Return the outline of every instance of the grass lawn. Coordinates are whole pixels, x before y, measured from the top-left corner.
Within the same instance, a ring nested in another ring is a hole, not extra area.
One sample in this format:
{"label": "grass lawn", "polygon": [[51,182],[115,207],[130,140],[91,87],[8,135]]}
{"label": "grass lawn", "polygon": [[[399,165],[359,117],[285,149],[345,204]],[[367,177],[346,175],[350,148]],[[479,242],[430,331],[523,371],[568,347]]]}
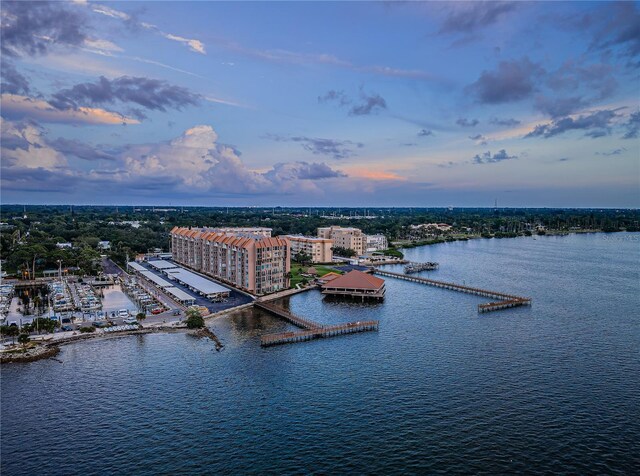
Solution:
{"label": "grass lawn", "polygon": [[292,262],[291,265],[291,271],[292,277],[290,280],[291,288],[295,288],[297,284],[301,283],[305,279],[309,279],[302,276],[301,275],[302,272],[307,270],[309,267],[313,267],[318,271],[318,276],[322,276],[330,272],[338,272],[330,266],[324,265],[313,265],[309,266],[298,263]]}

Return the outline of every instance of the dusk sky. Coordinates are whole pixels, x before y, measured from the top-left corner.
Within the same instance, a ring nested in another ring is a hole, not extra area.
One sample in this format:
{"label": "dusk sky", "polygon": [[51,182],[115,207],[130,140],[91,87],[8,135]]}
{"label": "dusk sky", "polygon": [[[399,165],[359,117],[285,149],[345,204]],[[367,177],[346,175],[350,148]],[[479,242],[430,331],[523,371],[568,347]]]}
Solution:
{"label": "dusk sky", "polygon": [[288,2],[284,3],[168,2],[2,2],[2,203],[143,204],[261,206],[493,206],[495,198],[501,206],[640,207],[640,7],[638,3],[556,2],[427,2]]}

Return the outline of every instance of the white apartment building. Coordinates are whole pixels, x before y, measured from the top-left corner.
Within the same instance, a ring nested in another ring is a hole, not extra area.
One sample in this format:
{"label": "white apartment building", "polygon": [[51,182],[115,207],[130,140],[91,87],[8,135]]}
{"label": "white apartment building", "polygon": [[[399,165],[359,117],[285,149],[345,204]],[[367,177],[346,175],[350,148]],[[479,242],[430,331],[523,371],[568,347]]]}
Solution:
{"label": "white apartment building", "polygon": [[386,236],[382,234],[377,234],[375,235],[366,235],[366,251],[368,252],[385,250],[388,249],[388,242]]}
{"label": "white apartment building", "polygon": [[300,235],[287,235],[282,237],[289,242],[291,251],[291,257],[295,258],[297,254],[303,253],[309,255],[312,263],[327,263],[332,261],[333,257],[332,247],[334,242],[330,239],[314,237],[308,237]]}
{"label": "white apartment building", "polygon": [[317,233],[319,238],[330,239],[334,242],[334,248],[337,247],[352,249],[359,255],[364,255],[366,243],[366,235],[364,235],[360,229],[351,227],[330,226],[332,227],[326,227],[318,228]]}

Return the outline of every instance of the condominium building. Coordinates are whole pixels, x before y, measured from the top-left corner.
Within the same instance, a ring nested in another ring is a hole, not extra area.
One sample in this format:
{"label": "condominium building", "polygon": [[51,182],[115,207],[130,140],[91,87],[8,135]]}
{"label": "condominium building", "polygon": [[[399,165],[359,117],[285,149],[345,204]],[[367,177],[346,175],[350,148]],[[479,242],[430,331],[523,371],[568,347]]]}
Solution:
{"label": "condominium building", "polygon": [[352,249],[359,255],[361,255],[365,252],[366,238],[360,229],[351,227],[330,226],[330,227],[317,228],[318,237],[333,240],[334,244],[334,248],[337,247]]}
{"label": "condominium building", "polygon": [[289,288],[290,257],[289,243],[286,239],[255,234],[224,232],[215,232],[204,229],[174,227],[171,231],[171,238],[173,259],[177,262],[239,288],[255,294],[266,294]]}
{"label": "condominium building", "polygon": [[327,263],[332,261],[333,255],[332,249],[333,243],[331,239],[312,237],[308,237],[300,235],[287,235],[282,237],[289,241],[292,259],[297,255],[302,253],[310,256],[313,263]]}
{"label": "condominium building", "polygon": [[366,251],[368,252],[375,251],[379,251],[388,249],[388,242],[386,236],[382,234],[378,234],[374,235],[366,235]]}

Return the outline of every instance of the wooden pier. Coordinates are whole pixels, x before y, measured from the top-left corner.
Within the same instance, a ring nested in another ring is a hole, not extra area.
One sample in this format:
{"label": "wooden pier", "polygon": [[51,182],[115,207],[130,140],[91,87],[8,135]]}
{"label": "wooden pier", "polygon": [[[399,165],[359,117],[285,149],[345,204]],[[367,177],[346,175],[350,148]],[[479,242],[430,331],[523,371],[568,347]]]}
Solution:
{"label": "wooden pier", "polygon": [[488,312],[515,307],[531,305],[531,298],[524,297],[462,285],[420,277],[413,276],[381,270],[375,267],[373,272],[380,275],[428,285],[460,292],[496,299],[494,302],[478,305],[478,312]]}
{"label": "wooden pier", "polygon": [[325,338],[354,333],[378,330],[379,321],[361,321],[335,325],[324,326],[308,319],[297,316],[285,309],[270,303],[255,301],[254,306],[267,311],[304,330],[301,331],[289,332],[265,335],[261,336],[261,345],[265,347],[284,344],[302,342],[320,338]]}
{"label": "wooden pier", "polygon": [[370,331],[378,331],[379,321],[363,321],[359,322],[355,322],[339,325],[326,326],[308,330],[265,335],[261,336],[261,346],[268,346],[279,345],[284,344],[302,342],[320,338],[332,337],[342,335]]}
{"label": "wooden pier", "polygon": [[317,329],[322,327],[321,325],[307,319],[295,315],[285,309],[266,302],[261,302],[255,301],[254,306],[272,313],[292,324],[298,327],[306,330]]}

